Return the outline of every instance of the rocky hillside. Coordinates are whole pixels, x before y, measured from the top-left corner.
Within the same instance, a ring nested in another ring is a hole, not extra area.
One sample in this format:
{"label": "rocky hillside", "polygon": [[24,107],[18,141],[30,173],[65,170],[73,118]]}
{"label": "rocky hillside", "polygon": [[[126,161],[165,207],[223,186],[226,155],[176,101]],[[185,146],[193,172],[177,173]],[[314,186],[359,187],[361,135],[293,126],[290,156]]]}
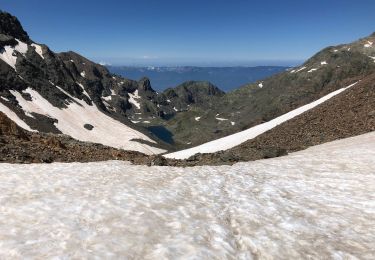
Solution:
{"label": "rocky hillside", "polygon": [[246,129],[253,126],[270,120],[302,105],[306,104],[342,87],[341,82],[356,77],[360,78],[372,74],[375,70],[375,34],[352,43],[329,47],[322,50],[300,66],[258,82],[244,86],[210,102],[209,108],[203,108],[195,107],[186,112],[178,114],[172,121],[166,122],[166,127],[172,131],[176,129],[184,129],[175,135],[183,139],[192,146]]}
{"label": "rocky hillside", "polygon": [[167,120],[173,117],[177,112],[185,110],[192,104],[204,104],[213,96],[220,96],[224,93],[211,84],[204,82],[189,82],[175,89],[171,89],[159,94],[153,90],[147,77],[136,81],[113,75],[104,67],[89,60],[74,52],[54,53],[45,45],[36,43],[31,40],[16,18],[5,12],[0,12],[0,111],[5,113],[27,130],[32,130],[45,133],[65,134],[79,140],[103,144],[123,149],[139,151],[148,154],[160,153],[172,148],[149,131],[148,127],[152,120]]}
{"label": "rocky hillside", "polygon": [[52,134],[38,133],[29,132],[24,130],[11,120],[4,114],[0,111],[0,162],[27,163],[43,163],[58,162],[71,162],[78,161],[83,162],[109,160],[128,160],[137,163],[146,164],[151,162],[152,158],[138,152],[126,151],[104,146],[99,144],[92,144],[77,141],[67,136],[60,136]]}
{"label": "rocky hillside", "polygon": [[254,160],[281,156],[291,152],[302,150],[312,146],[335,140],[363,134],[368,132],[375,131],[375,73],[374,73],[359,80],[359,78],[353,78],[349,81],[340,82],[344,85],[354,81],[358,82],[343,92],[312,109],[262,134],[231,149],[209,154],[197,154],[186,160],[180,161],[176,161],[172,160],[168,162],[171,165],[180,165],[187,166],[213,164],[232,164],[236,162]]}

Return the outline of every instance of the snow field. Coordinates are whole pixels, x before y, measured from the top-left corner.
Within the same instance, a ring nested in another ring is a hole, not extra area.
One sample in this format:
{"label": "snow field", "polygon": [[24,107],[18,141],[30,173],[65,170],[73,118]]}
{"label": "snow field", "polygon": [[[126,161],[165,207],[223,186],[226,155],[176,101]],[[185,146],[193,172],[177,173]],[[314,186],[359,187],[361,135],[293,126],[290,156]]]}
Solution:
{"label": "snow field", "polygon": [[75,258],[200,259],[374,259],[375,223],[375,132],[365,135],[325,144],[279,158],[237,164],[233,166],[180,168],[135,166],[125,162],[70,163],[38,164],[26,165],[0,164],[0,259],[31,258]]}
{"label": "snow field", "polygon": [[[59,87],[54,86],[71,98],[73,101],[67,105],[68,107],[62,109],[55,107],[44,98],[36,91],[30,88],[23,91],[31,95],[32,101],[25,100],[20,93],[12,90],[11,92],[16,98],[19,104],[26,113],[36,113],[45,115],[59,120],[55,125],[62,133],[70,136],[78,140],[83,141],[98,143],[126,150],[140,151],[146,154],[152,154],[164,152],[164,150],[134,141],[131,139],[142,139],[154,143],[154,141],[143,134],[102,113],[95,105],[89,105],[84,101],[73,97],[68,93]],[[95,127],[90,131],[84,128],[84,124],[90,124]],[[27,130],[19,121],[14,121]]]}

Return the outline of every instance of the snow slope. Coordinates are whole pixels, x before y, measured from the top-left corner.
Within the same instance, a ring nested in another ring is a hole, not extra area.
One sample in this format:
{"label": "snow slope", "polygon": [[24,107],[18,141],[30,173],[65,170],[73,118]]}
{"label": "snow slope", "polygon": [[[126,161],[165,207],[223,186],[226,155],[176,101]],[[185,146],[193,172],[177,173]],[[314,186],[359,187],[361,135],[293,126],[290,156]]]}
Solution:
{"label": "snow slope", "polygon": [[42,48],[40,45],[32,43],[32,44],[30,45],[34,47],[37,54],[43,59],[44,59]]}
{"label": "snow slope", "polygon": [[15,40],[19,43],[17,45],[13,47],[9,46],[3,46],[5,47],[1,50],[0,51],[0,59],[1,59],[14,69],[16,69],[15,67],[17,60],[17,56],[13,55],[14,53],[15,55],[14,51],[17,51],[21,53],[21,54],[25,54],[26,53],[28,49],[28,45],[25,43],[17,39]]}
{"label": "snow slope", "polygon": [[279,158],[236,164],[232,166],[180,168],[136,166],[114,161],[92,163],[12,165],[0,164],[0,259],[41,258],[69,258],[184,259],[374,259],[375,223],[375,131],[365,135],[324,144]]}
{"label": "snow slope", "polygon": [[248,140],[252,139],[284,122],[285,122],[315,107],[347,89],[357,84],[357,82],[348,86],[337,90],[313,102],[298,108],[265,123],[260,124],[243,131],[221,138],[203,144],[198,146],[187,149],[164,155],[164,156],[168,158],[181,159],[186,159],[193,155],[197,153],[212,153],[217,152],[221,150],[226,150],[234,147]]}
{"label": "snow slope", "polygon": [[[59,121],[55,125],[62,133],[70,136],[78,140],[83,141],[98,143],[126,150],[132,150],[141,152],[147,154],[155,154],[165,152],[164,150],[134,141],[131,139],[140,139],[154,143],[154,141],[145,135],[104,114],[94,105],[89,105],[84,101],[73,97],[68,93],[57,86],[54,86],[72,99],[67,108],[62,109],[55,107],[44,98],[36,91],[30,88],[26,89],[23,93],[28,93],[32,97],[31,101],[26,100],[19,92],[12,90],[10,91],[16,98],[19,104],[26,113],[36,113],[46,115]],[[95,127],[90,131],[83,127],[86,124],[90,124]],[[16,120],[15,123],[28,130]]]}
{"label": "snow slope", "polygon": [[142,108],[140,107],[140,103],[136,100],[140,98],[141,98],[138,93],[138,89],[137,91],[136,89],[134,93],[130,93],[128,94],[130,98],[129,97],[129,102],[134,105],[137,109],[138,109]]}
{"label": "snow slope", "polygon": [[32,129],[23,121],[23,120],[19,118],[17,114],[15,113],[10,109],[6,106],[0,102],[0,112],[3,112],[4,114],[18,125],[23,128],[29,131],[36,131]]}

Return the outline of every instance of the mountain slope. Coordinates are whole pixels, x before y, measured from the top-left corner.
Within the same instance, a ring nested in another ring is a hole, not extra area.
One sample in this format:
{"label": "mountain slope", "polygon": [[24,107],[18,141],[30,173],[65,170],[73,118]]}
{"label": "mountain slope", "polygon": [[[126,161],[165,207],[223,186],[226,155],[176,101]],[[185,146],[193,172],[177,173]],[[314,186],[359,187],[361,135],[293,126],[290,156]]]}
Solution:
{"label": "mountain slope", "polygon": [[69,137],[60,135],[30,132],[23,129],[1,112],[0,113],[0,162],[23,163],[39,163],[62,162],[82,162],[112,160],[124,160],[131,161],[135,163],[150,164],[153,159],[139,152],[125,151],[97,144],[93,144],[80,142]]}
{"label": "mountain slope", "polygon": [[[246,138],[241,137],[241,132],[235,135],[239,139],[233,141],[232,148],[226,150],[222,149],[226,138],[215,140],[216,146],[216,152],[209,154],[197,154],[183,162],[171,161],[171,165],[195,165],[218,164],[230,164],[241,161],[247,161],[280,156],[292,152],[308,148],[308,147],[335,140],[363,134],[368,132],[375,131],[375,73],[365,77],[358,81],[358,78],[353,78],[351,82],[356,81],[352,86],[339,93],[323,103],[272,128],[264,133],[260,132],[245,142]],[[177,152],[166,156],[173,158],[185,158],[199,151],[199,146],[190,150]],[[351,83],[348,80],[345,84]]]}
{"label": "mountain slope", "polygon": [[79,140],[105,144],[119,148],[139,151],[149,154],[158,153],[171,149],[170,145],[162,141],[149,130],[149,126],[174,117],[178,112],[186,110],[193,104],[204,104],[213,96],[219,96],[224,93],[208,82],[188,82],[177,88],[158,93],[152,89],[150,82],[146,77],[136,81],[111,74],[106,68],[87,59],[74,52],[54,53],[46,45],[33,43],[16,18],[5,12],[0,12],[0,102],[2,111],[12,118],[9,111],[16,114],[21,127],[47,133],[66,134]]}
{"label": "mountain slope", "polygon": [[269,121],[255,126],[243,131],[203,144],[199,146],[188,149],[165,155],[165,157],[169,158],[182,159],[186,159],[193,155],[197,153],[212,153],[229,149],[239,145],[244,142],[248,140],[253,139],[259,135],[271,130],[277,126],[302,114],[312,109],[344,91],[352,87],[358,83],[357,82],[345,87],[337,90],[313,102],[300,107],[280,116]]}
{"label": "mountain slope", "polygon": [[[361,78],[371,74],[375,71],[375,46],[371,43],[375,42],[375,34],[351,43],[325,48],[308,60],[301,66],[252,84],[246,85],[212,101],[209,107],[202,109],[194,107],[188,111],[177,114],[173,121],[165,123],[166,127],[172,131],[176,125],[191,125],[184,131],[183,139],[193,147],[202,143],[240,131],[273,119],[294,109],[318,99],[327,94],[345,86],[345,82],[356,77]],[[194,118],[201,118],[197,122]],[[225,119],[227,120],[218,120],[217,118]]]}

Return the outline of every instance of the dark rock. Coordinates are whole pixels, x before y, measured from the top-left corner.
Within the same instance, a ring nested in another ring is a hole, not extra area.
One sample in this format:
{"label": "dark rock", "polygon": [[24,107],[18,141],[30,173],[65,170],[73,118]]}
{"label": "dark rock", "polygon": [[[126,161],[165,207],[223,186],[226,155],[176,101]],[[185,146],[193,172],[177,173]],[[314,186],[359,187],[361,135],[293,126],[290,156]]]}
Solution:
{"label": "dark rock", "polygon": [[10,135],[15,136],[24,140],[28,140],[27,134],[26,134],[24,130],[19,127],[11,120],[4,114],[1,111],[0,113],[0,136],[3,135]]}
{"label": "dark rock", "polygon": [[146,91],[156,92],[152,89],[151,85],[150,80],[147,78],[145,77],[141,79],[138,82],[138,90],[140,90],[142,92],[148,92]]}
{"label": "dark rock", "polygon": [[239,161],[239,157],[234,154],[230,152],[228,153],[220,153],[219,155],[220,159],[224,162],[237,162]]}
{"label": "dark rock", "polygon": [[31,41],[28,35],[24,30],[21,25],[19,21],[16,17],[11,15],[8,13],[1,11],[0,12],[0,33],[2,34],[11,36],[20,40],[24,42],[30,43]]}
{"label": "dark rock", "polygon": [[167,166],[168,164],[168,163],[167,159],[160,155],[158,155],[154,157],[151,161],[151,166]]}
{"label": "dark rock", "polygon": [[8,35],[0,34],[0,48],[5,46],[8,45],[13,46],[17,45],[18,42],[14,39],[14,37]]}
{"label": "dark rock", "polygon": [[45,163],[52,163],[54,160],[52,156],[52,155],[47,152],[45,152],[41,154],[40,157],[40,162]]}
{"label": "dark rock", "polygon": [[201,153],[197,153],[197,154],[191,156],[187,159],[185,160],[188,162],[198,161],[201,157],[202,155]]}
{"label": "dark rock", "polygon": [[267,159],[268,158],[273,158],[283,156],[288,154],[286,149],[278,148],[280,147],[266,147],[268,148],[263,148],[263,158]]}
{"label": "dark rock", "polygon": [[90,124],[84,124],[84,128],[88,130],[91,130],[95,127]]}

